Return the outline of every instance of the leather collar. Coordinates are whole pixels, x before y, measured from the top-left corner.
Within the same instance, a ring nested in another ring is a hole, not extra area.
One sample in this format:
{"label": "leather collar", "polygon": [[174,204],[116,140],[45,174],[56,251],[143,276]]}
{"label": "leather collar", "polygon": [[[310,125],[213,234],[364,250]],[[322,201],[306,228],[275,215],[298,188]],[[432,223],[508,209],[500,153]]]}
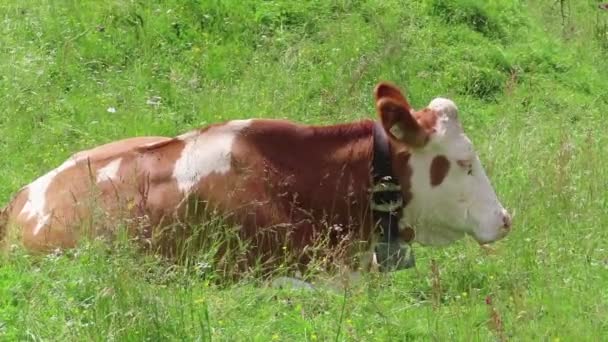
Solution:
{"label": "leather collar", "polygon": [[400,229],[399,225],[404,205],[400,183],[393,173],[390,145],[388,138],[381,123],[375,122],[373,128],[372,193],[371,204],[372,215],[375,227],[380,227],[380,240],[375,247],[375,255],[381,271],[394,271],[414,267],[415,263],[414,254],[409,243],[414,235],[407,242],[400,237]]}

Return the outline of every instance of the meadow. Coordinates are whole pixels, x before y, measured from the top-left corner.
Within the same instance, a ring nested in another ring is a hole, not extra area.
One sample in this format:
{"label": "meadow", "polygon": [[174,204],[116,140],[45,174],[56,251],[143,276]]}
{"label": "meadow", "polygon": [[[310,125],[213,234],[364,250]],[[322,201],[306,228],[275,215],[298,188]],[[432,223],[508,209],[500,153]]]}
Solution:
{"label": "meadow", "polygon": [[493,341],[599,341],[608,338],[608,160],[608,129],[606,122],[608,103],[608,11],[599,9],[597,1],[361,0],[262,1],[212,0],[4,1],[0,5],[0,203],[5,204],[20,187],[59,164],[74,152],[106,142],[134,135],[177,135],[192,128],[228,119],[257,117],[284,118],[315,124],[342,122],[376,117],[372,96],[373,86],[382,79],[402,86],[414,108],[422,108],[435,96],[451,97],[460,107],[461,119],[504,205],[514,214],[513,232],[489,253],[467,238],[443,249],[415,245],[417,268],[389,274],[373,275],[341,292],[270,288],[251,276],[236,283],[224,282],[211,270],[168,263],[151,255],[143,256],[127,244],[105,245],[93,242],[67,253],[44,256],[29,255],[18,246],[0,260],[0,341],[163,341],[167,340],[290,341]]}

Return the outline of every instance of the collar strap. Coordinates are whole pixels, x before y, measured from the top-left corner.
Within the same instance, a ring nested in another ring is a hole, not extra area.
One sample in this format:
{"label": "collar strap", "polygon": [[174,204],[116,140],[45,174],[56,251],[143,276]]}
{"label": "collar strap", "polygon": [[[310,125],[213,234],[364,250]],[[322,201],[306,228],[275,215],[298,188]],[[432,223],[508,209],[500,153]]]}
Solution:
{"label": "collar strap", "polygon": [[403,200],[400,186],[395,176],[393,175],[389,143],[388,138],[380,122],[375,122],[373,130],[373,156],[372,169],[373,181],[371,205],[372,212],[374,219],[379,225],[381,229],[381,241],[388,243],[399,240],[399,221],[403,206]]}
{"label": "collar strap", "polygon": [[397,178],[393,175],[389,140],[380,122],[375,122],[373,128],[373,153],[372,170],[373,182],[371,204],[372,216],[375,224],[379,225],[381,232],[381,238],[375,247],[375,255],[381,271],[387,272],[410,268],[415,266],[415,258],[411,246],[400,242],[409,243],[413,238],[413,234],[404,239],[400,235],[399,223],[404,204],[401,189]]}

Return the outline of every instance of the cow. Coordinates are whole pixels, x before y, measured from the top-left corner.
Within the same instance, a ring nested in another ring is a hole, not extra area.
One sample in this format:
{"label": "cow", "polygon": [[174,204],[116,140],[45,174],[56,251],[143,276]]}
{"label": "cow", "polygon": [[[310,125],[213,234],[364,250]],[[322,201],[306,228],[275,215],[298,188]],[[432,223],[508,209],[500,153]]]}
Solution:
{"label": "cow", "polygon": [[[239,237],[249,242],[247,263],[261,260],[272,265],[287,250],[297,256],[294,263],[306,266],[313,258],[311,246],[326,237],[327,245],[313,253],[329,254],[339,247],[345,251],[341,256],[348,264],[356,251],[368,257],[357,260],[377,260],[381,243],[391,246],[416,243],[433,246],[447,245],[468,234],[483,246],[501,239],[511,230],[511,218],[500,202],[469,139],[462,128],[455,103],[447,98],[434,98],[426,108],[415,111],[397,86],[388,82],[379,82],[373,91],[379,119],[323,126],[298,124],[287,120],[249,119],[216,123],[173,137],[138,137],[117,141],[76,153],[61,165],[19,190],[0,215],[0,236],[5,243],[11,235],[29,251],[45,253],[54,249],[74,248],[83,235],[104,235],[116,228],[119,219],[126,224],[130,233],[148,242],[158,232],[179,222],[186,237],[190,226],[207,222],[214,215],[221,215],[227,223],[234,226]],[[175,254],[176,241],[183,236],[170,229],[157,240],[158,251],[167,255]]]}

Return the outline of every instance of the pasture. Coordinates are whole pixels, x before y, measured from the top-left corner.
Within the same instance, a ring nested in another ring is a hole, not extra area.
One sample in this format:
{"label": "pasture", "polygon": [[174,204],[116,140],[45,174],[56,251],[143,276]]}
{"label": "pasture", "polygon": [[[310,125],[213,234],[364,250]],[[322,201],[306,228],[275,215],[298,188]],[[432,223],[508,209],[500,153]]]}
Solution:
{"label": "pasture", "polygon": [[390,80],[404,89],[413,107],[422,108],[435,96],[449,97],[457,103],[463,123],[500,198],[513,215],[513,232],[487,252],[469,237],[443,249],[414,245],[418,267],[389,274],[372,274],[343,291],[272,289],[252,273],[236,283],[224,279],[221,270],[209,269],[202,252],[185,264],[174,264],[138,252],[123,240],[109,246],[94,240],[66,253],[35,257],[16,247],[0,259],[0,340],[56,341],[160,341],[169,340],[288,341],[491,340],[600,341],[608,337],[608,129],[605,122],[608,103],[608,13],[594,1],[517,1],[445,0],[399,1],[395,0],[225,1],[22,1],[8,0],[0,4],[0,207],[21,187],[56,166],[76,151],[134,135],[174,135],[217,121],[257,117],[286,118],[305,123],[328,124],[377,117],[371,93],[378,80]]}

